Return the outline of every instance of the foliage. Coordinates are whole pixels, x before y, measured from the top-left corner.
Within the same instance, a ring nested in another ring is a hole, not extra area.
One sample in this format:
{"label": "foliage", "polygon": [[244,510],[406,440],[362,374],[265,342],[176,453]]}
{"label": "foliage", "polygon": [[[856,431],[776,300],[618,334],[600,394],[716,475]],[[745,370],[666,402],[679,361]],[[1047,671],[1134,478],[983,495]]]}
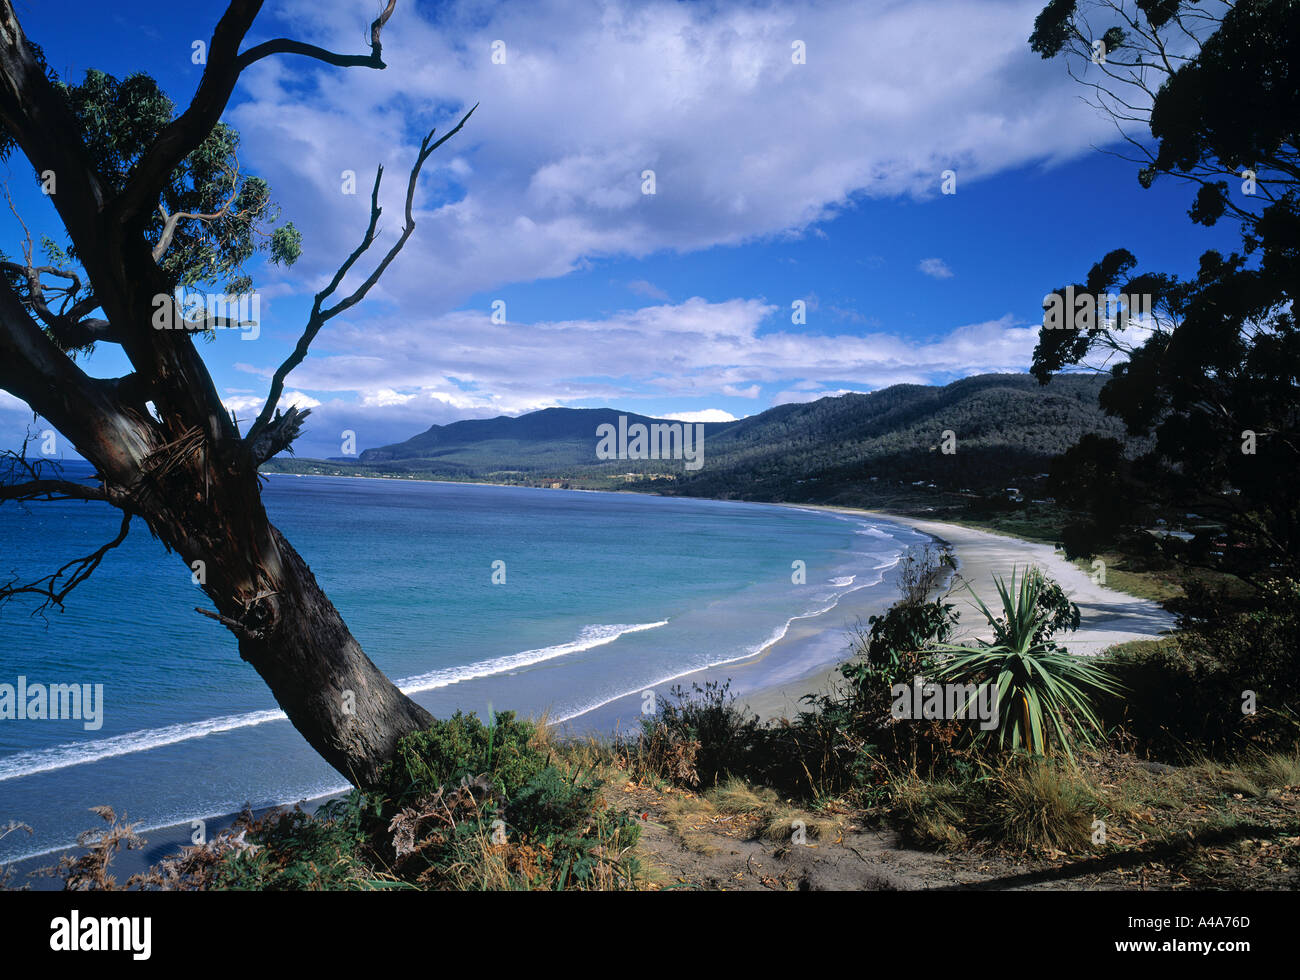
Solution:
{"label": "foliage", "polygon": [[138,850],[146,843],[136,832],[140,822],[128,822],[124,814],[120,821],[114,810],[106,805],[89,808],[106,823],[108,827],[80,832],[77,837],[77,846],[86,849],[84,855],[63,855],[54,867],[46,869],[45,873],[63,879],[66,891],[103,891],[122,890],[130,885],[120,886],[109,870],[112,860],[120,849]]}
{"label": "foliage", "polygon": [[[244,266],[258,254],[265,254],[273,264],[292,265],[302,252],[302,236],[292,223],[279,224],[280,210],[272,201],[266,180],[240,171],[238,131],[219,121],[191,154],[176,169],[162,191],[158,204],[138,231],[154,246],[162,241],[169,216],[180,214],[202,217],[179,218],[159,264],[173,290],[215,286],[230,294],[249,293],[254,285]],[[54,79],[54,83],[80,127],[87,154],[107,193],[121,192],[140,159],[175,116],[177,108],[149,74],[134,73],[121,80],[103,71],[91,68],[77,85]],[[40,243],[50,265],[70,281],[67,304],[91,299],[92,291],[77,268],[79,257],[73,244],[64,247],[46,238]],[[3,275],[27,308],[35,311],[27,278],[7,267]],[[91,349],[92,339],[83,346],[67,348],[68,354]],[[11,148],[12,140],[0,133],[0,148]]]}
{"label": "foliage", "polygon": [[1093,789],[1073,765],[1037,757],[1011,756],[993,763],[982,762],[969,772],[939,779],[926,779],[913,772],[899,781],[888,809],[895,823],[908,839],[927,845],[956,850],[983,842],[1022,852],[1041,850],[1080,851],[1090,847],[1092,822],[1106,810]]}
{"label": "foliage", "polygon": [[[1156,142],[1138,176],[1145,187],[1162,175],[1190,182],[1196,189],[1189,217],[1210,226],[1228,214],[1240,221],[1242,250],[1228,254],[1204,252],[1195,276],[1185,279],[1157,272],[1135,273],[1137,259],[1125,249],[1115,249],[1096,264],[1075,291],[1152,296],[1152,318],[1139,325],[1120,320],[1090,329],[1043,329],[1034,353],[1033,371],[1045,385],[1054,373],[1098,353],[1114,362],[1100,405],[1132,434],[1153,439],[1151,450],[1131,464],[1109,439],[1080,441],[1053,472],[1057,492],[1083,508],[1086,516],[1067,529],[1067,542],[1073,554],[1086,554],[1135,540],[1156,518],[1195,521],[1187,540],[1162,536],[1158,548],[1171,560],[1235,575],[1262,596],[1273,581],[1300,576],[1300,490],[1293,476],[1300,464],[1300,407],[1295,396],[1300,372],[1300,340],[1293,307],[1300,270],[1300,137],[1295,68],[1300,47],[1300,7],[1288,0],[1245,0],[1211,10],[1187,0],[1140,0],[1136,5],[1053,1],[1042,12],[1029,43],[1046,58],[1062,54],[1079,62],[1089,56],[1098,15],[1128,17],[1131,28],[1095,96],[1121,125],[1144,121]],[[1146,117],[1116,92],[1125,85],[1140,86],[1152,102]],[[1139,133],[1129,140],[1134,148],[1151,143]]]}
{"label": "foliage", "polygon": [[635,754],[645,772],[692,786],[711,786],[731,775],[748,771],[761,741],[761,727],[757,718],[736,705],[736,696],[730,692],[730,682],[707,681],[704,685],[693,684],[691,693],[676,684],[653,716],[642,719]]}
{"label": "foliage", "polygon": [[865,637],[859,635],[859,649],[865,653],[863,659],[844,664],[841,671],[849,681],[860,687],[867,672],[884,668],[888,674],[894,671],[900,656],[928,649],[950,637],[960,615],[952,604],[942,600],[930,601],[930,597],[944,576],[955,571],[955,560],[949,551],[938,552],[928,543],[921,552],[909,551],[900,561],[900,587],[902,598],[881,615],[868,617],[869,630]]}
{"label": "foliage", "polygon": [[[292,264],[300,253],[301,237],[290,223],[269,234],[261,229],[278,221],[279,211],[271,203],[267,181],[240,173],[238,159],[239,133],[226,123],[217,123],[196,150],[180,165],[165,188],[160,205],[169,213],[214,214],[231,202],[224,216],[212,222],[182,221],[161,264],[178,287],[223,282],[228,293],[248,292],[252,280],[240,268],[257,252],[266,250],[274,263]],[[109,190],[120,191],[137,161],[175,116],[175,106],[150,75],[138,72],[120,80],[103,71],[91,69],[79,85],[59,85],[80,125],[93,163]],[[165,218],[156,212],[144,232],[151,243],[160,240]]]}
{"label": "foliage", "polygon": [[[1184,629],[1174,636],[1160,641],[1124,645],[1113,654],[1110,669],[1131,692],[1123,701],[1102,702],[1101,710],[1108,723],[1122,726],[1144,754],[1180,761],[1200,753],[1219,757],[1245,749],[1286,750],[1300,742],[1300,643],[1300,585],[1290,579],[1266,590],[1262,604],[1240,602],[1215,591],[1201,591],[1191,604],[1200,614],[1183,618]],[[1246,711],[1251,706],[1246,692],[1253,694],[1253,714]]]}
{"label": "foliage", "polygon": [[977,739],[996,737],[999,745],[1014,750],[1023,747],[1032,754],[1045,754],[1054,743],[1072,757],[1076,736],[1089,743],[1102,728],[1091,706],[1088,692],[1116,694],[1119,688],[1103,669],[1060,648],[1049,638],[1059,623],[1078,622],[1078,612],[1061,596],[1056,596],[1044,575],[1028,568],[1018,582],[1013,569],[1009,586],[1001,577],[995,579],[1001,602],[1001,615],[995,615],[971,588],[971,593],[993,631],[993,642],[980,640],[978,648],[942,643],[938,649],[949,656],[936,672],[943,682],[980,685],[995,682],[1000,715],[996,729],[974,733]]}
{"label": "foliage", "polygon": [[491,777],[495,791],[508,800],[548,765],[533,743],[537,733],[535,726],[509,711],[497,713],[490,724],[485,724],[475,715],[458,711],[452,716],[402,740],[395,758],[385,767],[378,790],[383,798],[399,805],[429,788],[455,784],[485,774]]}
{"label": "foliage", "polygon": [[[233,828],[202,845],[184,848],[128,883],[142,888],[170,890],[363,890],[379,888],[451,889],[606,889],[632,886],[641,870],[632,852],[640,831],[634,820],[607,807],[594,772],[555,759],[538,727],[504,711],[488,724],[460,712],[402,740],[397,755],[385,768],[381,785],[368,793],[355,790],[309,814],[298,808],[272,810],[258,817],[246,810]],[[109,856],[82,859],[68,885],[85,880],[100,888]]]}

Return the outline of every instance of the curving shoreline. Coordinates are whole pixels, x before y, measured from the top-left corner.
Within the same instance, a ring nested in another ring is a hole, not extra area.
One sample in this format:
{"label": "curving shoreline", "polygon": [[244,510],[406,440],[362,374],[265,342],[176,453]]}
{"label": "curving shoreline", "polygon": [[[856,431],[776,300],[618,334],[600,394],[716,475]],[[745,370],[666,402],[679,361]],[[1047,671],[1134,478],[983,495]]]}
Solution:
{"label": "curving shoreline", "polygon": [[[872,517],[906,526],[950,547],[959,564],[957,574],[963,582],[969,582],[980,599],[996,612],[1000,604],[993,576],[1009,577],[1012,568],[1033,564],[1058,581],[1081,610],[1080,629],[1070,634],[1064,644],[1073,653],[1095,655],[1113,645],[1133,640],[1151,639],[1174,627],[1174,617],[1154,602],[1115,591],[1093,582],[1091,578],[1048,545],[953,524],[864,509],[823,505],[799,504],[786,506],[833,511],[848,515]],[[802,696],[829,692],[841,681],[837,665],[812,667],[804,676],[749,694],[742,700],[764,720],[798,712]],[[960,582],[951,599],[962,614],[956,640],[989,637],[980,611]]]}

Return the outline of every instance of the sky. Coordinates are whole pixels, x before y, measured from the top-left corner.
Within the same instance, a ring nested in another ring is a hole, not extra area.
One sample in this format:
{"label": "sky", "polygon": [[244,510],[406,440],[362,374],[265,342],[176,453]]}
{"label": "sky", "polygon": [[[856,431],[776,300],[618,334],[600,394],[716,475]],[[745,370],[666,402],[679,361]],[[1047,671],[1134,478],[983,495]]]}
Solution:
{"label": "sky", "polygon": [[[552,406],[597,407],[701,421],[741,418],[781,404],[904,383],[942,384],[974,374],[1027,370],[1047,291],[1078,280],[1110,249],[1128,247],[1144,269],[1190,276],[1202,251],[1234,247],[1231,227],[1203,228],[1186,218],[1192,190],[1171,179],[1142,190],[1134,163],[1119,158],[1115,124],[1089,106],[1061,60],[1043,61],[1026,43],[1043,0],[945,0],[813,2],[400,2],[382,37],[387,70],[339,69],[291,56],[263,60],[244,74],[223,119],[241,131],[240,166],[269,180],[274,199],[304,235],[303,257],[290,269],[254,262],[260,329],[223,331],[200,348],[225,403],[243,421],[257,416],[274,370],[296,344],[314,296],[363,235],[376,164],[384,164],[380,253],[399,233],[407,175],[425,131],[445,132],[475,102],[478,111],[426,164],[416,195],[416,233],[366,300],[327,325],[289,381],[283,403],[313,408],[297,454],[338,457],[350,432],[359,450],[406,439],[436,423],[517,414]],[[210,36],[223,4],[85,0],[17,0],[19,20],[61,77],[78,81],[91,66],[119,76],[147,70],[183,108],[202,75],[193,47]],[[379,0],[271,0],[245,45],[282,35],[362,54]],[[35,235],[65,236],[18,153],[1,166],[18,210]],[[47,428],[14,398],[0,391],[0,447]],[[105,344],[80,363],[92,376],[116,377],[130,368],[119,351]],[[19,253],[20,225],[2,211],[4,251]]]}

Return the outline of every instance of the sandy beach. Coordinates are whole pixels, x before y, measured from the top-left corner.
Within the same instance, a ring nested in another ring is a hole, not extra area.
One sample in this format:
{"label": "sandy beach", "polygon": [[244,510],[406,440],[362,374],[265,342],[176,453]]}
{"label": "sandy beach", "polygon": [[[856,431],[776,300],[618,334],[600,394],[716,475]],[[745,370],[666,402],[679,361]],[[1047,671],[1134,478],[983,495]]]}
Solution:
{"label": "sandy beach", "polygon": [[[1174,627],[1174,617],[1153,602],[1118,592],[1100,585],[1051,546],[958,525],[853,508],[798,505],[811,509],[823,509],[886,520],[923,532],[950,546],[959,564],[951,600],[962,614],[956,642],[990,636],[982,615],[963,583],[969,582],[977,596],[995,612],[1001,608],[993,576],[1008,578],[1014,566],[1022,571],[1031,563],[1059,582],[1081,612],[1080,628],[1066,637],[1062,645],[1075,654],[1094,655],[1117,643],[1152,638]],[[827,692],[839,681],[838,665],[818,667],[802,677],[748,695],[743,699],[750,709],[764,719],[797,714],[803,695]]]}

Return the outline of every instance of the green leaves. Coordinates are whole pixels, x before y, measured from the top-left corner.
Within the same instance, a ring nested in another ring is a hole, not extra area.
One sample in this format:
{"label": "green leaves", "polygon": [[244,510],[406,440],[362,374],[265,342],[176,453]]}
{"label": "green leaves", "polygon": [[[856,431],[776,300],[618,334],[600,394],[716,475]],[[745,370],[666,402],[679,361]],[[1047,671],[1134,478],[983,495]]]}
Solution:
{"label": "green leaves", "polygon": [[[275,264],[290,265],[301,255],[302,237],[292,223],[273,229],[280,216],[265,179],[241,173],[238,153],[240,138],[235,128],[220,122],[174,172],[143,232],[147,241],[157,244],[162,238],[168,215],[203,215],[181,219],[159,263],[177,286],[217,285],[229,293],[251,292],[252,280],[242,269],[257,253],[266,252]],[[107,189],[115,193],[122,190],[140,159],[174,117],[177,108],[152,77],[140,72],[120,80],[102,70],[90,69],[80,84],[57,83],[79,123],[89,156]],[[77,259],[70,249],[67,259]]]}
{"label": "green leaves", "polygon": [[1102,729],[1089,701],[1092,693],[1118,694],[1120,686],[1096,664],[1069,654],[1049,639],[1058,626],[1077,627],[1078,609],[1064,600],[1074,612],[1062,611],[1060,601],[1065,597],[1059,586],[1034,568],[1029,568],[1018,582],[1014,568],[1009,586],[1001,577],[994,579],[1001,603],[1001,615],[997,615],[967,586],[993,632],[993,642],[979,641],[978,647],[941,643],[935,650],[950,657],[936,673],[941,681],[978,685],[991,681],[997,684],[999,710],[998,728],[988,732],[979,730],[976,739],[995,737],[1000,747],[1045,755],[1053,742],[1072,757],[1076,738],[1089,742]]}
{"label": "green leaves", "polygon": [[1030,47],[1046,60],[1058,55],[1071,36],[1072,22],[1077,6],[1077,0],[1051,0],[1035,20],[1033,32],[1030,37]]}

